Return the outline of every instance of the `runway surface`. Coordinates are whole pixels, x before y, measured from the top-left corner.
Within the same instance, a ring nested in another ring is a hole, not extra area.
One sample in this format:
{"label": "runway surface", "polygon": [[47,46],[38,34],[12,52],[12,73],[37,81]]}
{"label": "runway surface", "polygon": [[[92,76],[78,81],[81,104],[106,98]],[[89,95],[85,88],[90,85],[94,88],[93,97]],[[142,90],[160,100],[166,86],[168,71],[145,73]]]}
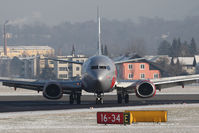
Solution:
{"label": "runway surface", "polygon": [[95,108],[116,107],[134,106],[151,105],[172,104],[176,104],[195,103],[199,103],[199,94],[159,94],[154,97],[145,99],[142,99],[138,98],[134,95],[130,95],[130,100],[129,104],[117,104],[117,96],[115,95],[105,95],[104,98],[104,104],[102,105],[96,105],[95,102],[95,96],[91,95],[83,95],[82,97],[82,101],[81,105],[75,105],[77,104],[71,105],[69,103],[69,97],[65,95],[62,99],[54,101],[55,100],[49,100],[45,99],[42,95],[18,95],[0,96],[0,112],[10,112],[31,111],[52,110],[74,109],[82,109]]}

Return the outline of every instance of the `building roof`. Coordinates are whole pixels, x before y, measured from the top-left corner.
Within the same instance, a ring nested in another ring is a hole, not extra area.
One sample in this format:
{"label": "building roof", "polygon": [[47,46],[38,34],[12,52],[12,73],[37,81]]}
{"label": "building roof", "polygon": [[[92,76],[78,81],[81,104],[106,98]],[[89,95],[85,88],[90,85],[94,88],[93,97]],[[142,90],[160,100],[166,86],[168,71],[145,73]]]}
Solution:
{"label": "building roof", "polygon": [[198,64],[199,62],[199,55],[195,55],[196,64]]}
{"label": "building roof", "polygon": [[[24,50],[28,50],[39,49],[37,50],[42,49],[48,50],[53,49],[52,47],[48,46],[26,46],[21,45],[17,46],[8,46],[6,47],[12,50],[16,50],[19,49]],[[0,46],[0,49],[3,50],[3,46]]]}
{"label": "building roof", "polygon": [[177,58],[179,60],[180,64],[185,65],[193,65],[194,63],[194,57],[177,57],[173,59],[174,63],[177,63]]}
{"label": "building roof", "polygon": [[117,57],[116,57],[112,60],[117,61],[124,61],[132,59],[140,58],[142,57],[134,53],[130,53],[128,54]]}
{"label": "building roof", "polygon": [[166,58],[170,60],[171,57],[167,56],[169,55],[158,55],[154,56],[152,55],[148,55],[143,57],[150,61],[155,62],[159,61],[161,58]]}

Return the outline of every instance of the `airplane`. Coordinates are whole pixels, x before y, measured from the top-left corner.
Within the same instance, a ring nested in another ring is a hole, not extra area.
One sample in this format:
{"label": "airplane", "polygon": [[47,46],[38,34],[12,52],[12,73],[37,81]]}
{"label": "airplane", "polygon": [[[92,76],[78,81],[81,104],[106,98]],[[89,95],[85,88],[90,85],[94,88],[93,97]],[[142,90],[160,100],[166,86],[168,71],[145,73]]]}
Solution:
{"label": "airplane", "polygon": [[82,65],[82,75],[81,80],[73,81],[48,80],[36,80],[20,79],[0,78],[0,82],[2,82],[2,85],[16,88],[20,88],[32,90],[37,91],[42,91],[45,98],[53,100],[59,99],[65,94],[70,95],[70,104],[74,104],[75,100],[77,104],[81,104],[81,98],[83,90],[87,92],[96,94],[96,104],[103,104],[103,99],[104,93],[108,93],[117,90],[117,101],[120,105],[124,100],[124,103],[129,103],[129,94],[135,93],[137,97],[144,98],[149,98],[155,96],[156,90],[160,90],[162,89],[180,85],[180,86],[184,87],[184,85],[193,83],[199,80],[199,74],[184,76],[179,76],[164,78],[155,79],[147,80],[117,80],[117,73],[116,64],[125,62],[142,60],[144,58],[130,59],[132,60],[114,62],[113,60],[106,56],[102,55],[101,50],[101,34],[100,17],[98,14],[98,54],[93,56],[89,58],[85,62],[81,62],[62,60],[51,58],[47,58],[57,61],[79,64]]}

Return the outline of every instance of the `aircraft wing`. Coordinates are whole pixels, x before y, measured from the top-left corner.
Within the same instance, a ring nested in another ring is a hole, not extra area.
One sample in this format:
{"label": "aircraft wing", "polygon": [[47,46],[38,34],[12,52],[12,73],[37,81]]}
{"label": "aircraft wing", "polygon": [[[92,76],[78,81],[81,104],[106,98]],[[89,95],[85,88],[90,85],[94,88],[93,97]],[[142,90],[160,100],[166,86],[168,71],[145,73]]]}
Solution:
{"label": "aircraft wing", "polygon": [[194,75],[181,76],[171,77],[164,78],[154,79],[149,80],[155,85],[157,89],[162,89],[176,86],[180,86],[184,87],[184,85],[191,84],[196,82],[199,81],[199,74]]}
{"label": "aircraft wing", "polygon": [[83,62],[76,61],[64,60],[52,58],[47,58],[45,59],[51,60],[63,62],[70,63],[78,64],[83,65]]}
{"label": "aircraft wing", "polygon": [[149,88],[153,88],[151,90],[151,94],[154,93],[155,95],[155,91],[156,89],[159,90],[166,88],[177,86],[181,86],[184,87],[184,85],[185,85],[197,82],[199,79],[199,74],[194,75],[180,76],[179,76],[163,78],[147,80],[125,80],[117,81],[115,88],[121,91],[123,91],[129,93],[134,93],[139,92],[144,94],[145,92],[145,95],[148,90],[149,92]]}
{"label": "aircraft wing", "polygon": [[43,91],[46,86],[50,84],[55,84],[59,86],[61,87],[59,88],[62,88],[64,94],[69,94],[73,91],[76,91],[81,89],[81,81],[75,81],[59,80],[40,80],[26,79],[14,78],[16,79],[10,78],[4,78],[0,77],[0,82],[2,82],[2,85],[10,87],[18,88],[29,89],[27,90]]}

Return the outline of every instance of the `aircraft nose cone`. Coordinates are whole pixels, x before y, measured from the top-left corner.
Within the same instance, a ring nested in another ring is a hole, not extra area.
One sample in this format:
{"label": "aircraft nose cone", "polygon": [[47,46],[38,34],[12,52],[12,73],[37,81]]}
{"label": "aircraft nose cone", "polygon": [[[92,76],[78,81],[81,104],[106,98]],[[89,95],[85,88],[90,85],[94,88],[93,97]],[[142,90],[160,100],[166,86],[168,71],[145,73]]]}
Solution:
{"label": "aircraft nose cone", "polygon": [[103,89],[103,75],[102,74],[98,72],[99,73],[95,72],[97,73],[93,73],[91,76],[94,84],[96,88],[101,89]]}
{"label": "aircraft nose cone", "polygon": [[103,77],[101,73],[97,72],[95,74],[94,72],[91,76],[93,80],[98,81],[102,81],[103,79]]}

